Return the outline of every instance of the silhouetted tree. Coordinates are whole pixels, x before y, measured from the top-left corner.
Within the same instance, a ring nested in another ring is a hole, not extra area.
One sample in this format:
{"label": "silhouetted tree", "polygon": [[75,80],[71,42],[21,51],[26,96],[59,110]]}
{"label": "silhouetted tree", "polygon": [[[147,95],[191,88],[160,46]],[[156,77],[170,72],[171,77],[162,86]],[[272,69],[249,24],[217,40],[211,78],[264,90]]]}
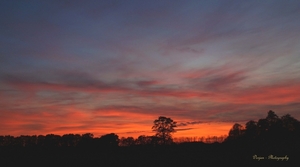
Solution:
{"label": "silhouetted tree", "polygon": [[283,126],[285,129],[286,130],[290,132],[292,132],[296,131],[299,127],[299,121],[291,116],[292,115],[287,114],[281,117],[281,118]]}
{"label": "silhouetted tree", "polygon": [[49,147],[54,147],[61,146],[60,144],[61,136],[52,134],[47,134],[44,139],[44,146]]}
{"label": "silhouetted tree", "polygon": [[256,131],[258,131],[257,122],[252,120],[250,122],[249,120],[246,124],[245,129],[245,135],[247,139],[251,140],[255,138],[256,138],[258,132]]}
{"label": "silhouetted tree", "polygon": [[280,118],[276,115],[274,111],[270,110],[268,113],[267,118],[266,116],[267,123],[268,121],[268,126],[269,132],[273,133],[275,131],[279,132],[277,131],[281,130],[282,126],[282,122]]}
{"label": "silhouetted tree", "polygon": [[289,137],[289,140],[296,141],[300,139],[300,122],[296,119],[291,116],[292,115],[287,114],[281,117],[283,132],[288,139]]}
{"label": "silhouetted tree", "polygon": [[102,146],[111,146],[113,147],[118,146],[119,140],[118,134],[117,136],[115,133],[112,133],[104,135],[99,138],[99,141]]}
{"label": "silhouetted tree", "polygon": [[23,147],[31,147],[37,145],[37,136],[22,135],[18,137],[17,137],[14,139],[16,143],[15,144],[15,145]]}
{"label": "silhouetted tree", "polygon": [[79,146],[88,147],[92,146],[94,143],[94,137],[93,139],[94,135],[91,133],[84,133],[86,134],[82,134],[81,139],[78,144]]}
{"label": "silhouetted tree", "polygon": [[142,135],[138,137],[135,142],[137,145],[150,145],[151,143],[152,138],[149,136]]}
{"label": "silhouetted tree", "polygon": [[243,126],[237,123],[235,123],[231,129],[230,128],[228,139],[236,139],[242,136],[244,132]]}
{"label": "silhouetted tree", "polygon": [[176,127],[176,122],[174,122],[171,118],[163,117],[165,116],[161,116],[156,120],[154,122],[154,126],[152,128],[156,133],[156,135],[154,135],[160,139],[161,140],[157,142],[160,144],[168,144],[172,143],[172,137],[171,133],[172,133],[176,132],[174,128]]}
{"label": "silhouetted tree", "polygon": [[128,138],[122,137],[119,142],[119,145],[122,146],[131,146],[135,145],[135,139],[132,137],[126,137]]}
{"label": "silhouetted tree", "polygon": [[151,141],[150,145],[154,146],[159,145],[168,144],[172,142],[172,139],[165,139],[168,141],[164,141],[164,139],[160,137],[156,136],[150,136],[151,140],[149,141]]}
{"label": "silhouetted tree", "polygon": [[266,144],[267,143],[272,145],[281,144],[288,142],[294,142],[300,139],[300,122],[296,119],[291,116],[292,115],[287,114],[281,117],[277,116],[274,111],[270,110],[267,114],[266,118],[260,119],[256,122],[252,120],[246,123],[245,129],[243,129],[241,125],[235,124],[229,132],[229,137],[225,140],[232,139],[245,139],[248,141],[253,141]]}
{"label": "silhouetted tree", "polygon": [[3,137],[3,145],[6,146],[12,146],[14,142],[14,137],[9,135],[7,135]]}
{"label": "silhouetted tree", "polygon": [[279,120],[280,119],[274,111],[270,110],[267,114],[266,120],[267,118],[268,122],[275,122]]}
{"label": "silhouetted tree", "polygon": [[94,135],[91,133],[86,133],[82,135],[82,138],[85,139],[93,139]]}
{"label": "silhouetted tree", "polygon": [[62,136],[61,139],[61,145],[63,146],[72,147],[77,146],[80,140],[81,140],[81,136],[78,134],[66,134]]}
{"label": "silhouetted tree", "polygon": [[258,130],[257,134],[260,136],[262,136],[266,134],[269,128],[269,125],[267,120],[265,119],[259,119],[257,124]]}

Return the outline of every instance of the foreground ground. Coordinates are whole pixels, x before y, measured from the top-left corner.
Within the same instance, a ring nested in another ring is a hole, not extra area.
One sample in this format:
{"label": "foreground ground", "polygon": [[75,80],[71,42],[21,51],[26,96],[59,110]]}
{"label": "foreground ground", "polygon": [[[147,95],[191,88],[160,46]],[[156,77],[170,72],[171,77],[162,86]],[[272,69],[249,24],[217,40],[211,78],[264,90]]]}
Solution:
{"label": "foreground ground", "polygon": [[15,147],[1,147],[1,166],[16,166],[20,165],[41,166],[139,166],[141,167],[150,166],[222,166],[226,165],[235,166],[264,166],[268,164],[283,166],[289,166],[300,165],[300,151],[299,143],[283,143],[279,144],[257,143],[232,143],[216,143],[212,144],[196,143],[183,143],[178,145],[160,146],[142,146],[120,147],[81,147],[63,147],[54,148],[31,147],[27,148]]}

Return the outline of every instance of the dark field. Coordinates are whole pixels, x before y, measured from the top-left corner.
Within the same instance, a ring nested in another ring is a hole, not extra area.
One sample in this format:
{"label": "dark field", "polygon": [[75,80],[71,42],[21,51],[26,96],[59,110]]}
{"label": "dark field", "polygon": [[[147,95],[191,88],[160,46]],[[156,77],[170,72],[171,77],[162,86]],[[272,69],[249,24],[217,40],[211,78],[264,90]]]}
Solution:
{"label": "dark field", "polygon": [[[283,166],[287,166],[300,165],[300,148],[299,143],[279,143],[275,144],[257,143],[229,143],[216,143],[212,144],[198,143],[184,143],[176,145],[160,146],[141,146],[119,147],[92,147],[88,148],[72,147],[18,147],[1,147],[1,163],[5,166],[16,166],[22,164],[28,166],[98,166],[166,166],[222,166],[226,165],[235,166],[263,166],[267,164],[271,164]],[[266,158],[259,160],[254,158],[255,155]],[[287,157],[289,159],[279,159],[279,158]],[[273,155],[273,157],[268,156]]]}

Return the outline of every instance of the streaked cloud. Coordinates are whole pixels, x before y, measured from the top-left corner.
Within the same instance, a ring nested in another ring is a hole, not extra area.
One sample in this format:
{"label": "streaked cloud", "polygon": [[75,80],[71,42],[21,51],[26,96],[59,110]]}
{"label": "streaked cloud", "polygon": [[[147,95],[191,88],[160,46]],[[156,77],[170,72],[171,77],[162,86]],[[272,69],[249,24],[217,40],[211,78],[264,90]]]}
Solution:
{"label": "streaked cloud", "polygon": [[210,131],[214,135],[224,135],[235,121],[243,123],[251,119],[255,120],[265,116],[268,110],[272,109],[279,115],[288,113],[299,119],[300,115],[297,111],[299,107],[300,63],[299,2],[294,1],[250,2],[232,1],[159,1],[155,2],[127,1],[90,1],[86,2],[76,1],[53,1],[33,2],[13,1],[0,2],[0,22],[2,26],[0,36],[0,109],[0,135],[12,134],[83,133],[91,132],[97,135],[114,132],[124,135],[152,135],[151,129],[154,119],[162,115],[170,117],[179,124],[177,136],[207,136]]}

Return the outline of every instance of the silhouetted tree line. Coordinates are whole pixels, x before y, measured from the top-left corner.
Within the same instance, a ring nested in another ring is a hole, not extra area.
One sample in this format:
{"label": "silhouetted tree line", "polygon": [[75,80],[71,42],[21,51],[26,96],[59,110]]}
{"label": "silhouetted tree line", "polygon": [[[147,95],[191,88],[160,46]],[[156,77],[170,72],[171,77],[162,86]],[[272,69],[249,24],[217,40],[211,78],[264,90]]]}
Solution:
{"label": "silhouetted tree line", "polygon": [[171,133],[175,132],[176,123],[170,118],[165,117],[161,115],[156,121],[155,119],[152,129],[157,133],[153,136],[148,136],[142,135],[135,139],[132,137],[123,138],[119,139],[119,136],[114,133],[107,134],[102,136],[98,138],[94,138],[94,135],[90,133],[82,134],[84,135],[76,134],[66,134],[62,136],[59,135],[49,134],[45,136],[43,135],[35,136],[37,135],[29,136],[22,135],[18,137],[9,136],[0,136],[0,146],[30,147],[34,146],[45,147],[94,147],[92,146],[99,147],[111,147],[124,146],[143,145],[152,146],[161,145],[174,144],[173,139]]}
{"label": "silhouetted tree line", "polygon": [[[32,135],[34,136],[23,135],[15,137],[9,135],[5,136],[0,136],[0,146],[5,146],[28,147],[34,147],[38,146],[45,147],[80,147],[105,146],[103,147],[112,146],[150,146],[163,145],[162,139],[156,136],[151,136],[141,135],[137,138],[129,137],[123,137],[119,138],[119,136],[113,133],[104,135],[98,138],[93,136],[95,135],[89,133],[79,135],[81,134],[65,134],[61,136],[53,134],[43,135]],[[191,142],[195,142],[214,143],[216,142],[221,143],[225,140],[227,136],[226,135],[222,136],[218,136],[198,137],[185,137],[173,138],[171,142],[167,144],[177,144]]]}
{"label": "silhouetted tree line", "polygon": [[243,126],[237,123],[236,122],[230,130],[228,136],[225,141],[231,141],[256,142],[254,141],[261,142],[290,142],[299,141],[300,137],[300,122],[289,114],[284,115],[281,117],[277,116],[274,111],[270,110],[265,118],[257,120],[259,121],[250,120]]}
{"label": "silhouetted tree line", "polygon": [[[175,132],[176,122],[169,118],[162,116],[155,120],[152,129],[156,134],[152,136],[148,136],[142,135],[137,138],[129,137],[120,137],[114,133],[107,134],[100,137],[95,137],[90,133],[80,135],[76,134],[55,135],[53,134],[33,136],[0,136],[0,161],[2,166],[18,166],[18,162],[31,166],[136,166],[222,166],[266,166],[282,164],[281,166],[291,166],[287,164],[299,164],[300,146],[299,137],[300,126],[299,121],[288,114],[279,118],[273,111],[269,111],[267,117],[256,121],[248,121],[245,126],[238,124],[234,124],[228,135],[219,137],[213,136],[205,138],[203,137],[193,137],[173,138],[171,134]],[[255,155],[268,157],[269,155],[282,156],[288,155],[289,161],[280,162],[273,160],[258,161],[252,157]]]}
{"label": "silhouetted tree line", "polygon": [[[32,147],[36,146],[47,147],[73,147],[94,146],[124,146],[145,145],[149,145],[153,146],[161,144],[161,138],[154,136],[148,136],[142,135],[135,139],[132,137],[123,137],[119,139],[119,136],[113,133],[104,135],[98,138],[93,136],[95,135],[89,133],[79,135],[81,134],[65,134],[61,136],[53,134],[41,135],[33,135],[31,136],[27,135],[23,135],[16,137],[8,135],[6,136],[0,136],[0,146],[5,146],[28,147]],[[187,139],[184,142],[192,141]]]}
{"label": "silhouetted tree line", "polygon": [[228,136],[214,136],[203,138],[205,137],[182,137],[173,139],[171,133],[175,133],[176,122],[169,118],[160,116],[159,119],[155,120],[152,129],[157,133],[153,136],[148,136],[142,135],[137,138],[129,137],[123,137],[119,139],[118,135],[114,133],[107,134],[100,137],[94,137],[94,135],[90,133],[82,134],[66,134],[61,136],[53,134],[43,135],[32,135],[34,136],[23,135],[16,137],[8,135],[6,136],[0,136],[0,146],[32,147],[36,146],[47,147],[91,147],[95,146],[104,147],[131,146],[136,146],[140,145],[149,146],[176,144],[188,142],[221,143],[224,141],[228,142],[237,141],[242,141],[246,142],[255,141],[271,141],[275,142],[282,141],[287,141],[292,142],[300,139],[300,122],[288,114],[281,117],[277,116],[274,111],[270,110],[267,115],[267,117],[256,121],[251,120],[246,123],[245,126],[235,123],[229,132]]}
{"label": "silhouetted tree line", "polygon": [[98,138],[94,138],[94,135],[90,133],[79,135],[81,134],[67,134],[60,136],[61,135],[50,134],[43,136],[45,135],[32,135],[34,136],[22,135],[17,137],[9,136],[11,135],[4,136],[0,136],[0,146],[5,146],[26,147],[32,147],[36,146],[41,147],[75,147],[98,146],[113,147],[118,146],[119,140],[119,136],[113,133],[112,133],[104,135]]}

